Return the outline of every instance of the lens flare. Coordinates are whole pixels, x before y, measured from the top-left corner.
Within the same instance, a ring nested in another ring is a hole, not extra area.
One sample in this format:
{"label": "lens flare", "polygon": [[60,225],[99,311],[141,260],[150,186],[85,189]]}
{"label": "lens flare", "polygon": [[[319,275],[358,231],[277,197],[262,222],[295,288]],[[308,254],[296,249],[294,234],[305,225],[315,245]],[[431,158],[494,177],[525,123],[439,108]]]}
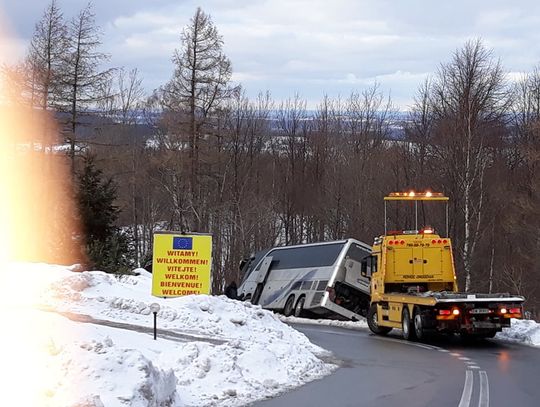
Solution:
{"label": "lens flare", "polygon": [[[50,366],[51,357],[56,351],[52,337],[63,333],[55,332],[50,313],[39,309],[38,300],[41,292],[46,289],[48,282],[46,277],[24,278],[25,274],[15,272],[25,267],[23,262],[42,262],[62,264],[70,264],[82,261],[72,186],[72,180],[65,154],[56,151],[58,132],[49,112],[32,106],[25,94],[24,76],[13,77],[1,74],[0,81],[0,318],[2,325],[0,352],[4,374],[0,399],[3,406],[47,406],[51,397],[50,390],[65,374]],[[10,48],[5,46],[9,38],[3,30],[6,26],[0,10],[0,51]],[[7,59],[0,55],[2,62]]]}

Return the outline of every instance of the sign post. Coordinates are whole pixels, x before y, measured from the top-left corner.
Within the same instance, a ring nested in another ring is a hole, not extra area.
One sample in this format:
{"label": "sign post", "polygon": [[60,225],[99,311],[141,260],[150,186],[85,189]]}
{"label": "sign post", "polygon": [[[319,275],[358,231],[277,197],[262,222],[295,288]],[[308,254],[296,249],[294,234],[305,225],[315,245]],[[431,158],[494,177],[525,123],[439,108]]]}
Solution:
{"label": "sign post", "polygon": [[153,314],[154,324],[154,340],[158,339],[157,338],[157,313],[158,313],[160,309],[160,305],[157,303],[153,303],[150,305],[150,309]]}
{"label": "sign post", "polygon": [[210,294],[211,288],[210,282],[212,241],[212,236],[207,234],[184,234],[172,232],[158,232],[154,236],[152,276],[152,295],[159,297],[175,297],[194,294]]}

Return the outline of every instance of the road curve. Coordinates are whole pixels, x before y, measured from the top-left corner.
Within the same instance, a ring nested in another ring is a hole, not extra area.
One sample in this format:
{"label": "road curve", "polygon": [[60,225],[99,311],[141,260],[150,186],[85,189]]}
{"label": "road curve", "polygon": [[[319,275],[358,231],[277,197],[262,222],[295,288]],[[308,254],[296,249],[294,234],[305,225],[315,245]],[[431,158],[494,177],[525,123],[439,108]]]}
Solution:
{"label": "road curve", "polygon": [[343,407],[351,406],[404,407],[434,406],[471,407],[536,407],[540,405],[540,349],[494,341],[486,341],[465,345],[457,339],[442,339],[428,344],[407,342],[394,335],[383,337],[372,335],[368,330],[356,331],[332,327],[308,325],[293,325],[296,329],[304,333],[314,343],[333,352],[336,357],[342,361],[342,367],[333,374],[275,398],[254,403],[258,407],[290,406],[301,407],[305,406],[314,407],[322,406]]}

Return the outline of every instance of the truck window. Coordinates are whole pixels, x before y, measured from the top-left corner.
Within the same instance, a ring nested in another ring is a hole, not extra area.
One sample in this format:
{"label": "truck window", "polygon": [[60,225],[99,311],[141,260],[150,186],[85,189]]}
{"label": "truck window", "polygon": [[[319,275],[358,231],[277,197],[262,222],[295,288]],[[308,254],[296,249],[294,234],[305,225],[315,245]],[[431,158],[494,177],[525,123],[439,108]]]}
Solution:
{"label": "truck window", "polygon": [[[330,244],[313,246],[305,246],[293,248],[274,249],[267,254],[273,257],[272,269],[276,270],[285,269],[322,267],[333,265],[344,247],[344,243],[334,243]],[[261,268],[259,263],[257,269]]]}

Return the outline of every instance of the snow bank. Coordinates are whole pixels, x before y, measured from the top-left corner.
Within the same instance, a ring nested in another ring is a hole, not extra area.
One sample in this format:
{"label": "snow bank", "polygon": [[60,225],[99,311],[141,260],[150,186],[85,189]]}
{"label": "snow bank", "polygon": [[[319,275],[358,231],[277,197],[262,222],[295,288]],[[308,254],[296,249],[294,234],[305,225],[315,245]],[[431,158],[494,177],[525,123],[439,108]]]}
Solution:
{"label": "snow bank", "polygon": [[[158,299],[150,295],[151,275],[142,269],[136,270],[140,275],[118,277],[98,271],[76,273],[65,267],[30,264],[18,264],[1,274],[20,281],[40,281],[39,287],[32,291],[33,321],[39,318],[46,327],[46,334],[36,336],[38,349],[47,348],[45,364],[51,373],[51,380],[44,381],[39,391],[47,396],[44,405],[90,406],[240,406],[256,400],[272,396],[330,373],[337,367],[327,362],[330,353],[310,343],[305,336],[281,322],[276,315],[251,304],[231,300],[223,296],[192,296],[170,299]],[[158,316],[158,340],[154,341],[152,336],[153,316],[148,306],[155,301],[161,306]]]}
{"label": "snow bank", "polygon": [[511,319],[511,328],[504,328],[502,332],[498,333],[495,338],[499,339],[513,341],[523,343],[534,346],[540,347],[540,323],[530,320],[523,320]]}
{"label": "snow bank", "polygon": [[363,330],[368,328],[367,321],[363,318],[358,321],[346,321],[327,319],[314,319],[300,318],[291,316],[287,317],[280,315],[280,320],[286,323],[299,324],[319,325],[326,326],[331,326],[344,328],[354,330]]}

